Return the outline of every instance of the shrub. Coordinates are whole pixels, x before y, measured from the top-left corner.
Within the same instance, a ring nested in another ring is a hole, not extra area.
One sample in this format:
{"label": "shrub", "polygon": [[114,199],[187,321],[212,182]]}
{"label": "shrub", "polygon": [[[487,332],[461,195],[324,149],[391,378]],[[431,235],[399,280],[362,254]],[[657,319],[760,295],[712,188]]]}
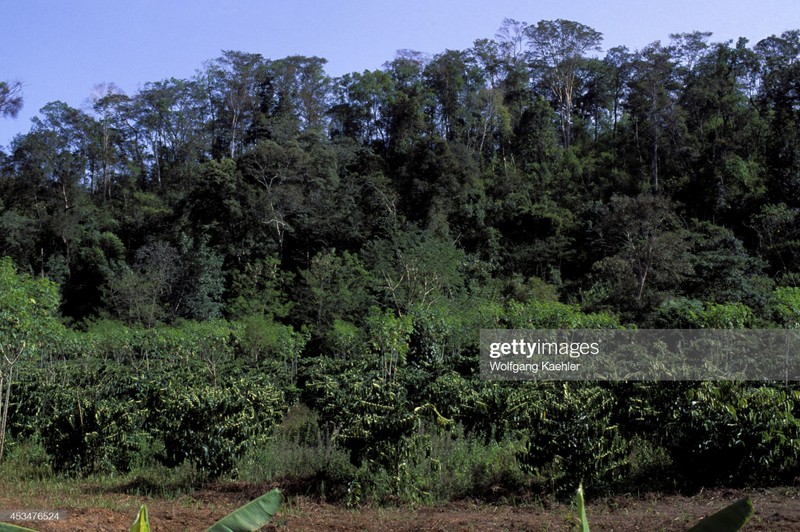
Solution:
{"label": "shrub", "polygon": [[216,385],[204,383],[188,385],[186,378],[166,376],[149,390],[150,415],[148,419],[148,429],[164,441],[166,449],[165,463],[169,466],[177,465],[187,460],[196,465],[200,473],[211,479],[226,474],[232,470],[235,460],[247,451],[249,447],[264,439],[273,425],[282,417],[284,409],[283,393],[269,381],[266,376],[256,374],[246,377],[229,376]]}
{"label": "shrub", "polygon": [[707,484],[723,482],[727,485],[738,485],[792,481],[800,472],[800,419],[795,415],[800,399],[800,391],[766,386],[754,386],[741,383],[719,382],[701,384],[688,390],[674,411],[673,418],[666,428],[669,438],[667,446],[683,483],[694,485],[700,482]]}
{"label": "shrub", "polygon": [[598,491],[608,488],[627,474],[628,445],[612,417],[618,407],[616,396],[609,390],[588,383],[524,383],[509,394],[506,415],[513,435],[524,444],[517,456],[524,470],[544,477],[558,494],[572,493],[580,481]]}
{"label": "shrub", "polygon": [[339,499],[343,497],[347,486],[354,476],[356,469],[350,462],[349,453],[337,446],[333,441],[330,434],[320,428],[317,421],[318,416],[303,405],[291,407],[280,424],[276,425],[269,439],[251,447],[236,462],[235,472],[240,479],[258,482],[267,482],[275,480],[282,480],[289,483],[296,483],[307,494],[311,493],[327,499]]}

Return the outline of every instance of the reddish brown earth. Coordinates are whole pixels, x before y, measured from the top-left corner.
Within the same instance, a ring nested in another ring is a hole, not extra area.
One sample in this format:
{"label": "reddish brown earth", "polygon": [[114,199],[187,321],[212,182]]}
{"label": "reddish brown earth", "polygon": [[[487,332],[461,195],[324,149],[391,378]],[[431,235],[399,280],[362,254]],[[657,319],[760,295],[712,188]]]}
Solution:
{"label": "reddish brown earth", "polygon": [[[437,507],[362,508],[354,510],[304,497],[292,497],[266,530],[335,531],[366,530],[394,531],[507,530],[571,530],[570,505],[545,501],[520,507],[459,502]],[[757,512],[745,531],[800,531],[800,489],[795,487],[745,491],[737,490],[705,491],[693,496],[652,494],[643,496],[617,496],[589,503],[587,511],[593,531],[613,530],[629,531],[685,530],[700,519],[742,497],[752,497]],[[40,531],[76,530],[85,531],[128,531],[141,502],[147,503],[152,529],[158,531],[203,530],[227,513],[268,490],[272,486],[241,484],[216,485],[173,500],[153,499],[110,493],[103,495],[104,506],[116,509],[79,507],[65,508],[69,513],[68,518],[59,522],[17,523]],[[0,509],[19,509],[19,503],[11,493],[1,493]],[[43,499],[37,509],[55,509],[53,499]],[[87,498],[94,496],[91,489],[87,487]],[[26,507],[30,508],[31,500],[26,498]]]}

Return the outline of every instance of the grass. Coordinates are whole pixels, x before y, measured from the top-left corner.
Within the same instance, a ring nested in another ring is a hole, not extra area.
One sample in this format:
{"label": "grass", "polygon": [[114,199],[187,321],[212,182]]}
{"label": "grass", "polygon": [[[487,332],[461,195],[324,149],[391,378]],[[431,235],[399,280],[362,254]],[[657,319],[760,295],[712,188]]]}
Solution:
{"label": "grass", "polygon": [[[55,478],[43,480],[17,480],[4,475],[0,482],[0,492],[13,497],[16,503],[27,508],[59,509],[66,508],[99,508],[125,511],[138,508],[138,503],[127,497],[123,500],[120,494],[110,492],[106,493],[92,493],[93,490],[86,490],[86,479],[67,479]],[[103,483],[108,483],[109,479],[103,479]],[[99,479],[91,479],[95,482]]]}
{"label": "grass", "polygon": [[173,469],[163,468],[141,468],[126,474],[97,474],[86,477],[72,476],[54,473],[40,445],[29,441],[8,446],[9,451],[0,464],[0,492],[26,508],[60,509],[65,508],[96,508],[123,511],[138,511],[140,503],[146,498],[175,499],[176,503],[189,507],[198,503],[191,498],[182,496],[192,493],[196,485],[192,469],[188,466]]}

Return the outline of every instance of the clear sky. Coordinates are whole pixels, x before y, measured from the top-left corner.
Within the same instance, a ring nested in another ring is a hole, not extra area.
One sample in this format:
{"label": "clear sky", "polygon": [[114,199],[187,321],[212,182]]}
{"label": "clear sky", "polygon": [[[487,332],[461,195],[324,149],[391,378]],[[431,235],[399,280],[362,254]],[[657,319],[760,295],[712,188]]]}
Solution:
{"label": "clear sky", "polygon": [[44,104],[57,99],[81,108],[96,84],[112,82],[131,95],[145,83],[171,77],[188,78],[208,60],[219,56],[222,49],[258,53],[272,59],[293,55],[316,55],[328,59],[328,75],[379,68],[400,49],[413,49],[432,54],[449,49],[466,49],[478,38],[492,38],[505,17],[532,23],[545,19],[567,19],[581,22],[604,34],[603,49],[624,44],[634,51],[656,40],[667,41],[669,34],[698,30],[714,32],[712,41],[723,41],[744,36],[753,44],[770,35],[800,28],[800,0],[407,0],[401,1],[357,0],[0,0],[0,79],[23,81],[25,106],[17,119],[0,119],[0,146],[7,146],[15,134],[30,130],[30,120]]}

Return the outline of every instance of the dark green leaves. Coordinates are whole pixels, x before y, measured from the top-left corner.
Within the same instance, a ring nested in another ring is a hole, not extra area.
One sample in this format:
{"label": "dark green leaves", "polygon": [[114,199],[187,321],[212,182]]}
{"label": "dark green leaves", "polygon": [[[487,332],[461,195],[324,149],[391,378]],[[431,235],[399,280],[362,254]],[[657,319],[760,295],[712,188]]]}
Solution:
{"label": "dark green leaves", "polygon": [[282,501],[282,494],[276,489],[254,500],[233,512],[222,519],[209,528],[208,532],[252,532],[257,530],[264,526],[279,511]]}

